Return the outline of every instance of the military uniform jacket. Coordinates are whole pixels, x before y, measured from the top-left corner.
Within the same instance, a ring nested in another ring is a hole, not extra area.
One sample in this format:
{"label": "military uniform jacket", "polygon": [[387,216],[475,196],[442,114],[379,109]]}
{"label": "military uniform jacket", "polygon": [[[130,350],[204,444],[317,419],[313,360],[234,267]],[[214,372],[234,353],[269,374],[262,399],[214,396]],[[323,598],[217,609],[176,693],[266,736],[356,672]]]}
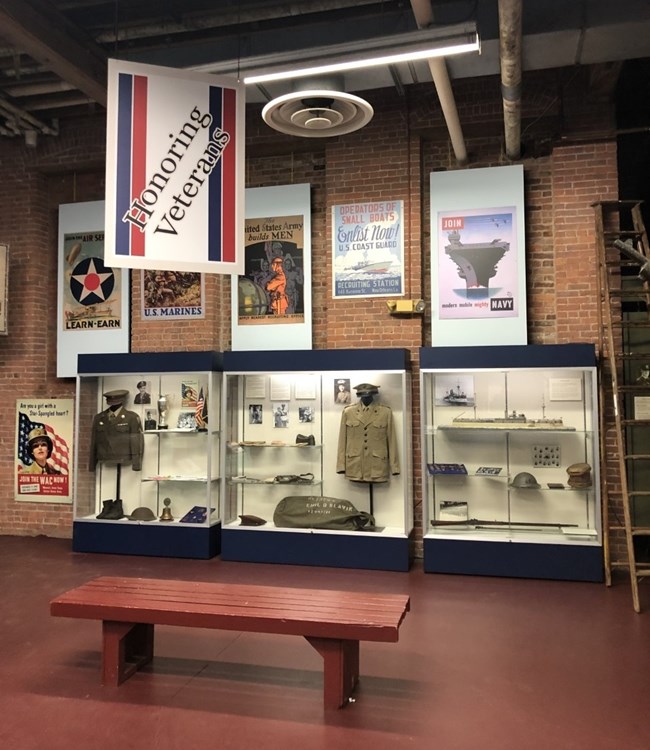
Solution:
{"label": "military uniform jacket", "polygon": [[97,462],[108,462],[118,464],[131,464],[134,471],[141,471],[144,442],[140,417],[137,413],[121,408],[114,412],[110,409],[106,409],[95,416],[92,425],[89,465],[90,471],[94,470]]}
{"label": "military uniform jacket", "polygon": [[374,482],[387,482],[390,474],[400,474],[398,451],[391,409],[385,405],[372,403],[366,407],[360,402],[344,408],[341,418],[337,458],[337,473],[344,473],[347,478],[353,481]]}

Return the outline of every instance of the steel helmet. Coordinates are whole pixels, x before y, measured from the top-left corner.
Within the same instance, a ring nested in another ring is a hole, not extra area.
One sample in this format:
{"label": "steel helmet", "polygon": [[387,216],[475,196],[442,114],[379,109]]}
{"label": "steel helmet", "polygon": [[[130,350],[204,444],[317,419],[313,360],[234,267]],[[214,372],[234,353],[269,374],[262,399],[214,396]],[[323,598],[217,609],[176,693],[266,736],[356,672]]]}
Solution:
{"label": "steel helmet", "polygon": [[510,484],[512,487],[528,489],[538,489],[541,485],[537,481],[533,474],[526,472],[519,472],[515,476]]}

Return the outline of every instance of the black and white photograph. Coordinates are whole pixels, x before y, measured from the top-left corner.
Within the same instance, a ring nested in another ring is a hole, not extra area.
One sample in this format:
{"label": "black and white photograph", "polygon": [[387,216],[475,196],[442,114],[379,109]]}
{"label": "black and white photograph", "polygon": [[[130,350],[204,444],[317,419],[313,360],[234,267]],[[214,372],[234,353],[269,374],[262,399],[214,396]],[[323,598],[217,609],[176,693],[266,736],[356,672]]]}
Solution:
{"label": "black and white photograph", "polygon": [[311,423],[313,420],[314,411],[312,406],[298,407],[299,419],[299,423]]}
{"label": "black and white photograph", "polygon": [[249,424],[253,425],[256,424],[263,424],[263,404],[250,404],[248,408],[249,412]]}
{"label": "black and white photograph", "polygon": [[288,428],[289,424],[289,412],[287,403],[283,402],[273,403],[274,428]]}

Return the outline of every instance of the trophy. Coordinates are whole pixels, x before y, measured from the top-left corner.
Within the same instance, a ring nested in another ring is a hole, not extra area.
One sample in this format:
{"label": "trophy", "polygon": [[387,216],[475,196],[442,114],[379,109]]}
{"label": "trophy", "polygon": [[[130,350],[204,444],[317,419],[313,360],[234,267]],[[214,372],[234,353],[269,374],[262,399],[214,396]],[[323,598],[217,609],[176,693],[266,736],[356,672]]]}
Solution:
{"label": "trophy", "polygon": [[167,421],[168,411],[168,400],[166,395],[160,395],[157,401],[157,405],[159,418],[158,423],[158,429],[167,429],[168,427]]}

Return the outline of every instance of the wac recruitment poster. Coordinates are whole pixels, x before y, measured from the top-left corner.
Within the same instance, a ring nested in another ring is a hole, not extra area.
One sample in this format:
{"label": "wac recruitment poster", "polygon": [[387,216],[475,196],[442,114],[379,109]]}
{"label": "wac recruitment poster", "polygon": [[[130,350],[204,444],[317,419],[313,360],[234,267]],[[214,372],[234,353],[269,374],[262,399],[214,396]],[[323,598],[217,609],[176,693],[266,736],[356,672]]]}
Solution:
{"label": "wac recruitment poster", "polygon": [[71,469],[72,465],[73,399],[44,399],[38,400],[18,399],[16,403],[16,447],[15,496],[18,501],[37,502],[70,503],[72,499]]}

